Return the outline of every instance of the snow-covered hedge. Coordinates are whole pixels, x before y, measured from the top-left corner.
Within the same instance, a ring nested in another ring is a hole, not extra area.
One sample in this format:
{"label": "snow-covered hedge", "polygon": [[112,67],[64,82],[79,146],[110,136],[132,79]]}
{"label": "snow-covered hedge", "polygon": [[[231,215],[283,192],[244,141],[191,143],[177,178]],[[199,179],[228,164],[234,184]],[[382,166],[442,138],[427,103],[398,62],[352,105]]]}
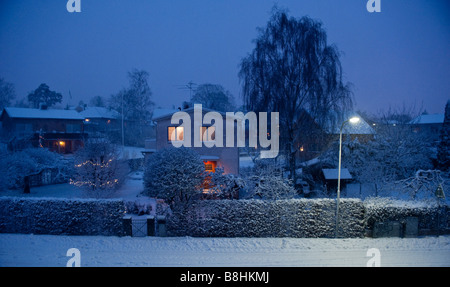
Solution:
{"label": "snow-covered hedge", "polygon": [[24,233],[64,235],[90,235],[123,236],[124,231],[122,218],[125,211],[123,200],[105,200],[83,199],[70,200],[66,199],[40,198],[32,198],[0,197],[0,233]]}
{"label": "snow-covered hedge", "polygon": [[[168,236],[222,237],[335,237],[335,221],[336,201],[332,199],[293,199],[272,201],[260,200],[215,200],[197,201],[185,209],[177,210],[167,219]],[[362,201],[350,199],[341,201],[340,210],[339,237],[364,237],[364,220],[365,210]]]}
{"label": "snow-covered hedge", "polygon": [[368,229],[373,229],[375,222],[398,221],[401,223],[405,223],[407,217],[418,217],[419,221],[419,230],[427,229],[432,230],[438,230],[438,218],[440,223],[439,227],[441,230],[450,228],[450,208],[446,205],[438,206],[437,204],[423,201],[414,201],[396,200],[388,198],[372,198],[364,201],[366,208],[366,225]]}

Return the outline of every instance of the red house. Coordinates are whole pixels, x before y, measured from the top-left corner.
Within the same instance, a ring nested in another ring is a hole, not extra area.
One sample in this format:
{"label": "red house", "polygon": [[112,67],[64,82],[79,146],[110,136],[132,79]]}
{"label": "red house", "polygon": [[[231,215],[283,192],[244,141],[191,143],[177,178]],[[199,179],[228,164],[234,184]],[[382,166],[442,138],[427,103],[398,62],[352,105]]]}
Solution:
{"label": "red house", "polygon": [[64,110],[48,109],[44,107],[37,109],[23,108],[5,107],[0,116],[1,126],[1,133],[3,140],[7,142],[10,150],[22,149],[28,147],[42,147],[60,153],[72,153],[82,146],[87,135],[85,134],[83,125],[84,117],[73,110]]}

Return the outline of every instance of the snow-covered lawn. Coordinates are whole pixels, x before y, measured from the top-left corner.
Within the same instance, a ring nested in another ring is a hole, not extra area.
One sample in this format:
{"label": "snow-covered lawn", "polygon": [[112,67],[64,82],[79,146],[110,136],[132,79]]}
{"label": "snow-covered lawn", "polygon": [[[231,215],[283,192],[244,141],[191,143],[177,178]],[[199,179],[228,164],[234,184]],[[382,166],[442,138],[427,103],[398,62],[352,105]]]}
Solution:
{"label": "snow-covered lawn", "polygon": [[[86,198],[87,196],[81,189],[75,186],[68,183],[59,184],[49,185],[37,187],[32,187],[29,194],[24,194],[22,190],[15,190],[1,191],[0,196],[9,196],[32,197],[42,197],[65,198]],[[111,197],[116,198],[122,198],[128,200],[132,200],[139,199],[143,196],[140,195],[144,188],[143,183],[143,172],[133,172],[129,174],[127,179],[124,184],[120,187],[118,191],[111,195]]]}
{"label": "snow-covered lawn", "polygon": [[80,252],[80,266],[181,266],[185,267],[202,266],[222,266],[233,267],[248,266],[263,267],[278,266],[359,266],[364,267],[373,256],[367,256],[368,249],[377,248],[380,252],[380,266],[450,266],[450,236],[413,238],[347,239],[305,239],[283,238],[196,238],[186,237],[176,238],[144,237],[140,238],[126,237],[29,235],[19,234],[0,234],[0,266],[64,266],[71,257],[66,256],[68,248],[77,248]]}

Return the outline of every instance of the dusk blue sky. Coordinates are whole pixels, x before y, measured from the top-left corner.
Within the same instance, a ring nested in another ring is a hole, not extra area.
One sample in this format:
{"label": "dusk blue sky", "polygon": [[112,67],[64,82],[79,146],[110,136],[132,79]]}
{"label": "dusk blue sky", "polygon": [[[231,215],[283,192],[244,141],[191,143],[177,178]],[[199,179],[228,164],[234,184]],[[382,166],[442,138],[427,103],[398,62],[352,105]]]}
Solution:
{"label": "dusk blue sky", "polygon": [[[252,40],[258,36],[257,27],[265,27],[275,1],[254,0],[81,0],[82,13],[69,13],[66,9],[67,0],[0,0],[0,76],[15,85],[18,100],[23,98],[42,83],[48,84],[51,89],[63,94],[65,104],[75,105],[81,100],[88,101],[91,97],[99,95],[106,98],[128,85],[127,72],[134,68],[147,70],[150,75],[149,82],[156,106],[165,107],[180,106],[181,102],[189,99],[189,91],[178,88],[191,81],[197,84],[210,83],[222,85],[239,100],[242,96],[238,75],[239,63],[254,47]],[[367,0],[333,0],[279,1],[278,7],[289,9],[289,15],[299,18],[306,15],[321,21],[328,34],[328,42],[336,44],[341,52],[345,81],[352,82],[356,108],[374,114],[392,107],[420,105],[430,113],[443,113],[445,104],[450,97],[450,0],[381,0],[381,13],[369,13],[366,9]]]}

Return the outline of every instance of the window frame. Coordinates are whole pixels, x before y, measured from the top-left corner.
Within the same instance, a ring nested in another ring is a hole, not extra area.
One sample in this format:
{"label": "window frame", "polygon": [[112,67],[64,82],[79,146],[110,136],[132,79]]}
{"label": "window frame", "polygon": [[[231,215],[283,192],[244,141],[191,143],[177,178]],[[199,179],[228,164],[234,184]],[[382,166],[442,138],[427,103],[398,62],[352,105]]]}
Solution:
{"label": "window frame", "polygon": [[[167,142],[171,143],[172,142],[180,142],[184,141],[184,127],[182,126],[168,126],[167,129]],[[173,128],[175,133],[174,135],[175,139],[171,139],[171,136],[172,132],[170,132],[170,129]],[[180,139],[179,140],[179,136],[180,138],[179,133],[180,129],[181,131],[182,138]]]}

